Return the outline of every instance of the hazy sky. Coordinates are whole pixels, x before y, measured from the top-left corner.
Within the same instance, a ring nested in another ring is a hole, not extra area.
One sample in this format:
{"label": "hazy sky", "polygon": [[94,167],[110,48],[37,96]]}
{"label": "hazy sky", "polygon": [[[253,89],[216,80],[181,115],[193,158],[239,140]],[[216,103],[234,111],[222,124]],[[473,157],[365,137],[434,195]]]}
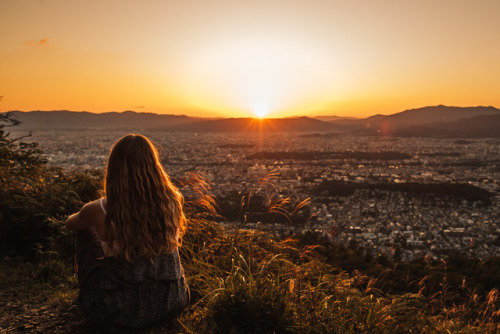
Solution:
{"label": "hazy sky", "polygon": [[325,0],[136,0],[0,0],[0,95],[4,96],[0,104],[0,110],[44,110],[65,109],[97,112],[130,110],[208,116],[252,116],[254,111],[269,112],[269,116],[320,115],[367,116],[377,113],[388,114],[412,108],[441,104],[460,106],[492,105],[500,108],[500,0],[416,0],[359,0],[331,1]]}

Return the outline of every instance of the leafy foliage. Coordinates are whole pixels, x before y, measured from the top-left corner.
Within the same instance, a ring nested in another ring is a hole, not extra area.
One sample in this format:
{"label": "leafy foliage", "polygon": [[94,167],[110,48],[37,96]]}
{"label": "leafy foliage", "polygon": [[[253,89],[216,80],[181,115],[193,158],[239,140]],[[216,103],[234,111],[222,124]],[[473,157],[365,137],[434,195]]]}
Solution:
{"label": "leafy foliage", "polygon": [[46,251],[51,238],[60,238],[63,233],[61,220],[69,214],[79,210],[82,204],[98,197],[101,180],[103,175],[102,171],[83,171],[67,172],[59,168],[52,168],[47,165],[47,159],[39,148],[37,143],[29,143],[21,142],[17,139],[9,139],[9,133],[3,131],[5,127],[17,125],[18,121],[9,114],[1,114],[0,143],[0,251],[10,255],[19,255],[32,257],[41,251]]}

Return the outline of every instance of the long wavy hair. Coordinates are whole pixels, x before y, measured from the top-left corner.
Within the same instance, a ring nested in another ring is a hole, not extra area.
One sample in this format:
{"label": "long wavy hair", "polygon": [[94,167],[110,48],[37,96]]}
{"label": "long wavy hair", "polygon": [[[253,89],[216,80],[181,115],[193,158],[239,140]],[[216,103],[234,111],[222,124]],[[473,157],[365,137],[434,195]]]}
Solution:
{"label": "long wavy hair", "polygon": [[183,211],[183,196],[172,182],[160,163],[158,151],[150,140],[143,135],[132,134],[123,137],[112,147],[107,166],[105,181],[105,194],[107,201],[107,212],[105,221],[106,231],[106,239],[116,241],[118,248],[118,256],[122,256],[129,261],[141,256],[145,256],[151,259],[161,254],[170,253],[181,243],[181,238],[186,228],[186,221]]}

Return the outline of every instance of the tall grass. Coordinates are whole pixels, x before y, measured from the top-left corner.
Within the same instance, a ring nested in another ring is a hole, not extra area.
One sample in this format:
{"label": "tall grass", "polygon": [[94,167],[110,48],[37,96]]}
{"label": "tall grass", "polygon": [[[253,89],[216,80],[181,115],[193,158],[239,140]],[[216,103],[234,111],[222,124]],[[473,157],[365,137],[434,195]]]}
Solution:
{"label": "tall grass", "polygon": [[[376,277],[370,277],[360,272],[345,273],[327,264],[317,250],[320,246],[310,245],[300,248],[294,238],[279,240],[261,231],[242,230],[238,228],[227,230],[206,218],[216,214],[215,206],[210,208],[210,188],[206,180],[200,179],[205,185],[198,188],[187,201],[187,208],[207,208],[205,214],[190,212],[191,222],[181,252],[192,295],[191,307],[178,318],[180,329],[187,333],[474,333],[485,332],[494,333],[499,331],[500,309],[497,289],[492,290],[484,300],[470,291],[468,300],[462,304],[449,306],[449,294],[445,275],[439,293],[429,296],[422,293],[389,294],[383,292],[386,272]],[[275,202],[269,194],[269,208],[278,214],[291,216],[296,211],[285,208],[292,200],[285,198]],[[248,206],[251,199],[251,192],[245,199],[242,207]],[[299,202],[295,206],[307,205],[307,201]],[[203,204],[192,204],[201,199]]]}
{"label": "tall grass", "polygon": [[[418,293],[387,293],[389,269],[374,277],[357,270],[347,273],[325,261],[324,247],[314,243],[304,245],[295,237],[278,239],[263,231],[242,229],[246,221],[232,229],[226,229],[213,221],[219,219],[216,201],[211,194],[210,182],[201,176],[190,173],[178,182],[187,199],[185,207],[189,225],[180,250],[191,294],[191,305],[172,323],[158,325],[148,331],[152,333],[390,333],[500,333],[500,302],[496,288],[485,294],[478,293],[473,283],[464,281],[460,293],[461,299],[453,298],[446,271],[436,293],[427,293],[437,289],[429,277],[408,283],[408,291],[414,291],[416,285]],[[75,296],[76,280],[67,261],[60,261],[71,257],[73,238],[63,227],[63,219],[50,218],[51,235],[40,249],[40,260],[32,275],[37,284],[57,290],[64,286],[65,295]],[[264,188],[268,210],[287,218],[290,223],[293,217],[309,201],[274,197],[270,190],[271,176],[255,187]],[[250,207],[252,197],[249,191],[242,203],[242,211]]]}

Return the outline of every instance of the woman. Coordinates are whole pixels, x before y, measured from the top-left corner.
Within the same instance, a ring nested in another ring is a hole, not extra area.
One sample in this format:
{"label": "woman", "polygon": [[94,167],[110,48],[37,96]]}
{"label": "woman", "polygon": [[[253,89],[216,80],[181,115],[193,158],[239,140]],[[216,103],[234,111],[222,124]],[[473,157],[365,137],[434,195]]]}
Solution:
{"label": "woman", "polygon": [[183,197],[173,184],[160,163],[158,153],[153,144],[145,136],[132,134],[121,138],[111,150],[106,171],[105,184],[105,197],[86,204],[79,212],[70,216],[66,222],[66,228],[77,232],[76,255],[80,291],[79,299],[82,310],[91,324],[107,332],[132,332],[173,316],[187,306],[189,294],[178,252],[186,221],[183,211]]}

